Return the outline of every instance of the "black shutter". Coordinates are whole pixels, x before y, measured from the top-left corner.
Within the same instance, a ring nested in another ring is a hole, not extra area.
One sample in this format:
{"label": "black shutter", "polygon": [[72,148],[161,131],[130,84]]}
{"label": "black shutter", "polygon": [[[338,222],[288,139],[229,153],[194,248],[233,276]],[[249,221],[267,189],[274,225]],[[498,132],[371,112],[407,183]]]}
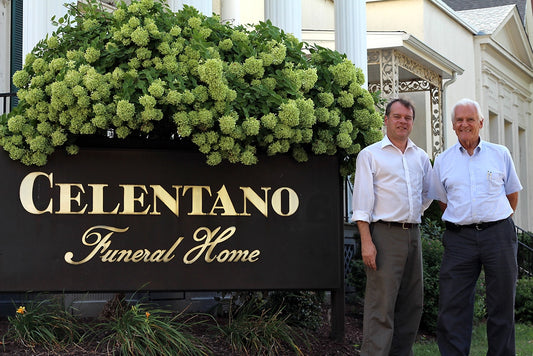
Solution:
{"label": "black shutter", "polygon": [[[22,69],[23,60],[22,55],[23,33],[23,0],[12,0],[11,17],[11,46],[10,75],[10,79],[16,71]],[[11,108],[15,107],[18,103],[18,98],[15,96],[11,98]],[[13,85],[12,80],[10,80],[11,92],[16,92],[17,88]]]}

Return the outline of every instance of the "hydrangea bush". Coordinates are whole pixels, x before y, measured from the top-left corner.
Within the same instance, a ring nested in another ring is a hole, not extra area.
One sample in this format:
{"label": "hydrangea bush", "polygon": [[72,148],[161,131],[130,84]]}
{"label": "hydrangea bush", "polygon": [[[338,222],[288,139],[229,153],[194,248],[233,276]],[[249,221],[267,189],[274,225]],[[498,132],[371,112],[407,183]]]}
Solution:
{"label": "hydrangea bush", "polygon": [[23,69],[14,74],[13,82],[18,88],[19,105],[0,119],[0,144],[12,158],[28,165],[44,165],[56,148],[65,147],[68,153],[77,154],[76,139],[83,135],[104,135],[112,128],[118,138],[137,137],[168,140],[189,140],[204,154],[209,165],[218,165],[222,160],[249,165],[257,163],[259,154],[273,155],[289,153],[299,162],[307,161],[309,155],[338,155],[341,163],[341,175],[346,176],[354,172],[356,154],[365,146],[381,139],[382,117],[375,109],[373,96],[361,86],[364,82],[364,74],[340,53],[324,48],[305,44],[266,21],[253,27],[224,25],[217,16],[207,17],[188,5],[174,14],[162,0],[133,0],[129,6],[121,2],[113,13],[102,11],[94,0],[87,5],[69,5],[68,13],[57,21],[58,29],[50,36],[40,42],[26,58]]}

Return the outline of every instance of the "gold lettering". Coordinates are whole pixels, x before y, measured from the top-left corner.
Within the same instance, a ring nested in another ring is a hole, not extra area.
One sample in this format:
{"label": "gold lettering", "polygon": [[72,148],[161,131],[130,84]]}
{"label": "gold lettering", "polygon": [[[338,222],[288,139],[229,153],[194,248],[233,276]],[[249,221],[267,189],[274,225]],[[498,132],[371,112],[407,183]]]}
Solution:
{"label": "gold lettering", "polygon": [[[271,200],[272,207],[277,214],[281,216],[289,216],[295,213],[299,205],[299,201],[297,193],[292,189],[287,187],[283,187],[278,189],[273,193],[272,198],[272,202]],[[283,191],[287,191],[289,195],[288,200],[288,213],[283,213],[281,206],[281,196]]]}
{"label": "gold lettering", "polygon": [[179,217],[179,191],[182,186],[172,186],[176,191],[175,199],[163,188],[159,185],[149,185],[152,189],[154,194],[153,199],[153,209],[151,213],[153,215],[158,215],[162,214],[157,210],[157,198],[163,202],[168,208],[171,211],[177,216]]}
{"label": "gold lettering", "polygon": [[103,215],[108,214],[117,214],[118,210],[119,210],[120,204],[118,203],[114,210],[110,212],[105,212],[103,207],[104,203],[104,198],[103,200],[104,192],[104,188],[108,186],[107,184],[87,184],[92,188],[93,192],[92,209],[88,214],[99,214]]}
{"label": "gold lettering", "polygon": [[[205,257],[205,261],[209,263],[215,259],[210,257],[210,254],[215,246],[217,244],[226,240],[232,236],[236,229],[234,226],[227,229],[218,237],[214,241],[210,241],[214,238],[220,230],[222,228],[220,226],[212,231],[206,227],[201,227],[196,230],[193,235],[193,239],[199,242],[204,241],[204,243],[193,248],[186,253],[183,259],[184,263],[191,264],[197,261],[207,248],[208,249]],[[198,250],[198,252],[194,257],[190,258],[188,256]]]}
{"label": "gold lettering", "polygon": [[132,251],[130,250],[120,250],[118,253],[118,258],[117,256],[116,262],[120,262],[120,261],[124,260],[124,262],[129,262],[131,261],[131,257]]}
{"label": "gold lettering", "polygon": [[254,191],[249,187],[239,187],[243,192],[244,204],[243,208],[243,212],[241,215],[248,216],[252,215],[247,212],[247,206],[246,202],[249,201],[266,217],[268,217],[268,191],[272,188],[268,187],[264,187],[260,188],[264,191],[264,200]]}
{"label": "gold lettering", "polygon": [[132,258],[132,262],[136,263],[142,261],[144,257],[145,259],[145,254],[147,250],[139,250],[135,251]]}
{"label": "gold lettering", "polygon": [[83,186],[81,184],[61,183],[56,184],[60,189],[60,200],[59,198],[60,206],[59,210],[55,213],[62,214],[83,214],[88,206],[86,204],[81,210],[77,211],[72,211],[71,208],[72,208],[71,203],[73,201],[77,203],[79,207],[81,203],[80,196],[80,192],[78,191],[76,196],[72,198],[72,192],[71,187],[75,187],[80,189],[81,193],[85,193]]}
{"label": "gold lettering", "polygon": [[[73,259],[74,255],[73,252],[69,252],[65,253],[64,258],[67,263],[75,265],[79,265],[87,262],[93,258],[97,254],[100,249],[101,253],[105,252],[109,247],[111,243],[110,239],[113,233],[118,232],[125,232],[130,228],[128,227],[122,229],[109,226],[102,225],[98,225],[90,228],[86,231],[82,237],[82,243],[87,246],[95,246],[91,252],[83,259],[79,261],[74,261]],[[99,229],[106,230],[110,232],[103,237],[101,233],[97,231]],[[92,238],[94,238],[94,242],[90,242]]]}
{"label": "gold lettering", "polygon": [[209,186],[184,186],[182,195],[185,196],[186,192],[191,188],[191,201],[192,205],[191,212],[188,213],[188,215],[206,215],[208,214],[203,212],[202,197],[202,191],[205,189],[211,197],[211,191]]}
{"label": "gold lettering", "polygon": [[257,257],[259,256],[260,252],[259,250],[255,250],[250,253],[248,250],[234,250],[230,251],[226,250],[222,250],[217,256],[216,258],[218,262],[253,262],[257,261]]}
{"label": "gold lettering", "polygon": [[[150,208],[149,204],[145,210],[141,212],[135,211],[135,202],[139,202],[142,208],[144,204],[144,193],[147,194],[148,193],[144,185],[120,185],[124,191],[124,206],[123,211],[119,213],[121,214],[142,215],[146,215]],[[139,196],[135,196],[135,188],[139,188],[145,193],[141,192]]]}
{"label": "gold lettering", "polygon": [[[236,216],[238,215],[235,209],[224,184],[221,188],[217,193],[217,198],[214,203],[211,211],[208,215],[218,215],[213,211],[216,209],[223,209],[223,213],[220,215],[227,216]],[[220,202],[222,205],[220,206],[216,205]]]}
{"label": "gold lettering", "polygon": [[48,205],[45,210],[38,210],[35,206],[33,199],[33,189],[36,178],[40,176],[44,176],[48,178],[50,184],[50,188],[54,187],[53,186],[53,173],[48,174],[41,172],[32,172],[25,176],[20,185],[19,194],[20,201],[23,207],[28,213],[34,214],[53,213],[52,202],[51,198]]}
{"label": "gold lettering", "polygon": [[220,235],[217,236],[221,228],[220,226],[212,231],[206,227],[201,227],[196,230],[193,235],[193,239],[198,242],[203,242],[203,243],[189,250],[184,256],[183,261],[186,264],[191,264],[199,260],[201,256],[205,253],[204,259],[206,263],[210,263],[216,260],[218,263],[231,262],[256,262],[260,254],[260,250],[255,250],[250,253],[248,250],[223,250],[217,255],[212,255],[216,246],[229,239],[236,232],[236,227],[232,226],[223,231]]}

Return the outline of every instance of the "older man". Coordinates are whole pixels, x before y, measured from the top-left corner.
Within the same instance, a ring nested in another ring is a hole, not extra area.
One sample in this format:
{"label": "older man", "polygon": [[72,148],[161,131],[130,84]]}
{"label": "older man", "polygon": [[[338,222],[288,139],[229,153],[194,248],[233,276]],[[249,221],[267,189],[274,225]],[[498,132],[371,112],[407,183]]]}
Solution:
{"label": "older man", "polygon": [[522,188],[516,173],[510,153],[506,147],[481,140],[479,134],[483,124],[483,118],[479,104],[469,99],[461,99],[452,109],[452,122],[459,141],[436,158],[433,173],[430,196],[440,201],[446,228],[443,238],[445,248],[440,275],[440,299],[437,332],[439,348],[442,355],[468,355],[470,349],[475,288],[482,266],[485,273],[486,286],[488,355],[515,355],[514,314],[514,303],[517,274],[517,237],[511,217],[517,207],[518,193]]}
{"label": "older man", "polygon": [[431,167],[427,154],[409,139],[415,116],[415,110],[411,102],[404,99],[396,99],[387,104],[384,121],[387,133],[383,140],[367,147],[360,152],[357,159],[353,199],[354,210],[352,220],[357,222],[361,238],[361,249],[363,261],[366,266],[367,280],[364,305],[363,340],[361,354],[366,356],[411,355],[422,312],[423,298],[423,285],[420,232],[418,225],[421,221],[421,215],[431,202],[427,196],[429,188],[428,177]]}

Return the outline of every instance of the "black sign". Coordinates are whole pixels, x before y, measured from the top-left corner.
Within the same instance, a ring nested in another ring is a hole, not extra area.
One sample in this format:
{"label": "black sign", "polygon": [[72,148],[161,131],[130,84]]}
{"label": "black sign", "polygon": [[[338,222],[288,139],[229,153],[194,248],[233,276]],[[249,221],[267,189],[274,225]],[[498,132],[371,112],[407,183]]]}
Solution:
{"label": "black sign", "polygon": [[325,156],[315,156],[305,163],[297,163],[290,156],[261,157],[258,165],[248,166],[225,163],[213,167],[206,164],[204,156],[195,152],[161,149],[82,149],[76,157],[56,153],[45,167],[27,167],[11,160],[4,152],[0,153],[0,168],[3,173],[0,210],[2,219],[0,251],[0,292],[35,291],[199,290],[282,289],[333,289],[342,287],[342,209],[337,159]]}

